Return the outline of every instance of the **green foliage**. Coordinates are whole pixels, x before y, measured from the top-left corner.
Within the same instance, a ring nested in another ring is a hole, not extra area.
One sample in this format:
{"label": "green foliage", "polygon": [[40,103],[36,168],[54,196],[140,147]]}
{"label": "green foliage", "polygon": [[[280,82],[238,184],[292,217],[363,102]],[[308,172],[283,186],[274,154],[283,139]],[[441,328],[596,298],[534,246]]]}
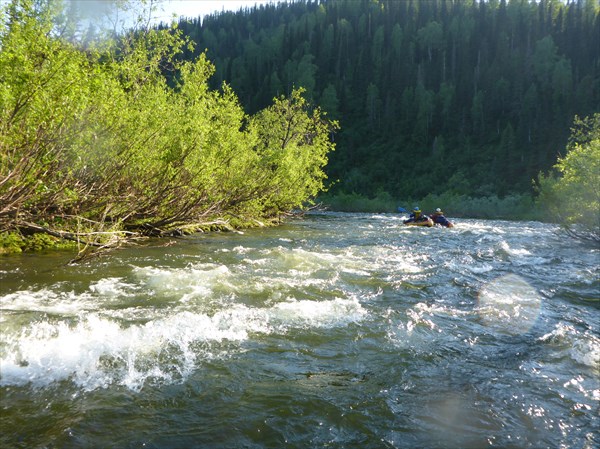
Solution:
{"label": "green foliage", "polygon": [[396,201],[386,192],[379,192],[374,198],[369,198],[354,192],[350,194],[342,192],[334,195],[323,195],[319,197],[319,201],[326,207],[332,210],[344,212],[388,213],[396,212],[398,206]]}
{"label": "green foliage", "polygon": [[327,155],[335,146],[329,139],[330,132],[337,130],[337,123],[326,120],[318,107],[309,112],[307,101],[302,97],[303,89],[293,90],[289,98],[279,97],[274,100],[274,105],[258,113],[251,121],[249,127],[250,133],[256,136],[255,150],[260,160],[260,166],[267,167],[267,172],[263,174],[268,185],[265,195],[265,211],[269,215],[276,215],[281,212],[299,207],[325,189],[323,182],[326,177],[323,169],[327,163]]}
{"label": "green foliage", "polygon": [[57,249],[72,250],[74,247],[74,243],[70,242],[65,242],[55,237],[46,234],[40,233],[25,236],[17,232],[4,232],[0,234],[0,255],[13,254],[17,254],[26,251],[56,250]]}
{"label": "green foliage", "polygon": [[24,240],[23,251],[39,251],[45,249],[51,248],[55,246],[57,239],[53,237],[46,234],[34,234]]}
{"label": "green foliage", "polygon": [[17,233],[13,232],[4,232],[0,234],[0,255],[5,254],[10,254],[21,253],[23,249],[24,245],[24,240],[22,236]]}
{"label": "green foliage", "polygon": [[539,220],[541,216],[535,204],[533,197],[528,194],[513,194],[503,197],[499,197],[495,195],[479,197],[449,193],[445,193],[440,195],[428,195],[418,203],[423,210],[432,211],[439,207],[443,209],[447,216],[456,217],[491,219],[534,220]]}
{"label": "green foliage", "polygon": [[[332,0],[317,2],[301,0],[258,7],[179,23],[182,30],[196,42],[196,54],[206,48],[217,66],[214,87],[225,81],[231,84],[249,114],[264,109],[274,96],[292,92],[294,84],[308,87],[308,97],[320,100],[322,108],[343,125],[326,171],[330,178],[338,179],[333,192],[354,192],[370,199],[380,190],[398,197],[420,197],[449,190],[474,197],[531,193],[531,179],[553,165],[569,134],[568,125],[574,115],[588,115],[600,109],[600,82],[597,69],[600,64],[600,43],[598,29],[600,6],[597,1],[468,1]],[[435,143],[443,140],[443,152]]]}
{"label": "green foliage", "polygon": [[[265,221],[310,203],[324,187],[326,156],[335,147],[329,138],[338,125],[326,119],[320,108],[312,108],[300,88],[274,100],[273,105],[253,116],[247,116],[232,89],[224,83],[218,91],[208,86],[215,69],[203,53],[191,61],[179,61],[175,58],[190,45],[176,27],[121,35],[115,44],[84,50],[53,35],[53,20],[58,12],[42,8],[43,14],[28,0],[13,0],[0,29],[0,230],[32,232],[35,236],[17,247],[35,250],[49,245],[43,232],[65,236],[86,245],[108,245],[123,236],[123,231],[156,235],[178,228],[225,226],[221,217],[234,217],[238,223]],[[5,245],[15,246],[8,236]]]}
{"label": "green foliage", "polygon": [[596,241],[600,241],[600,112],[582,120],[576,118],[566,155],[558,160],[554,171],[547,174],[540,173],[538,179],[539,201],[542,206],[547,209],[553,218],[575,232],[579,229]]}
{"label": "green foliage", "polygon": [[323,205],[333,210],[349,212],[388,213],[394,213],[401,207],[408,210],[417,204],[424,212],[433,212],[437,207],[442,208],[448,217],[478,218],[487,219],[539,220],[542,216],[535,204],[533,197],[527,194],[514,194],[500,198],[494,195],[483,197],[471,197],[467,195],[448,192],[441,194],[430,194],[419,200],[411,199],[398,200],[392,198],[387,192],[379,192],[375,197],[369,198],[356,193],[349,194],[345,193],[326,194],[319,197]]}

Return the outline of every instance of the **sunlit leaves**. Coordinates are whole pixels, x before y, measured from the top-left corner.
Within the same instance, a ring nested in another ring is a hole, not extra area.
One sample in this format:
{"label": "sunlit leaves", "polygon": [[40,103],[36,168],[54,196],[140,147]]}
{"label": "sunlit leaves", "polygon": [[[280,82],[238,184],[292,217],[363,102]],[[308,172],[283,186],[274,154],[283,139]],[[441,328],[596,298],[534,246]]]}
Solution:
{"label": "sunlit leaves", "polygon": [[600,114],[596,114],[592,117],[576,121],[577,127],[573,130],[571,143],[565,156],[561,158],[555,166],[557,173],[548,175],[540,175],[539,179],[540,195],[540,201],[554,213],[567,226],[583,227],[589,235],[595,235],[596,240],[600,239],[600,179],[598,175],[600,171]]}
{"label": "sunlit leaves", "polygon": [[276,212],[302,206],[303,201],[312,198],[323,189],[324,174],[323,169],[327,162],[327,155],[334,147],[329,138],[329,133],[337,128],[337,123],[326,120],[318,108],[311,111],[302,95],[303,89],[293,91],[289,98],[281,97],[275,99],[274,105],[258,113],[252,120],[250,127],[258,136],[256,150],[260,156],[262,165],[270,170],[270,180],[271,190],[268,194],[268,204]]}
{"label": "sunlit leaves", "polygon": [[79,226],[83,219],[93,229],[104,229],[107,222],[115,229],[139,230],[154,233],[221,217],[242,216],[247,221],[273,217],[305,204],[322,189],[327,152],[334,149],[329,136],[336,126],[323,117],[318,109],[312,109],[299,90],[275,100],[274,105],[254,117],[247,117],[232,89],[226,83],[218,90],[209,89],[208,81],[215,69],[203,53],[194,61],[179,62],[176,57],[188,43],[177,29],[148,30],[123,36],[118,40],[118,47],[85,51],[49,33],[51,17],[45,22],[26,1],[12,12],[21,20],[9,22],[0,34],[0,205],[0,224],[3,229],[17,229],[25,223],[40,220],[60,226]]}

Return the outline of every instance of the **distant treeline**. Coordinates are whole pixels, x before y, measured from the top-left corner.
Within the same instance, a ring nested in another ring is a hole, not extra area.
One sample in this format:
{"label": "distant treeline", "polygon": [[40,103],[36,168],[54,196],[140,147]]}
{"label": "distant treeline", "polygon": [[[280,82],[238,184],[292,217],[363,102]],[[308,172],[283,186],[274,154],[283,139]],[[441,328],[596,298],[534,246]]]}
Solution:
{"label": "distant treeline", "polygon": [[429,194],[488,196],[529,192],[538,172],[550,169],[565,146],[574,115],[585,116],[600,110],[600,7],[597,0],[484,0],[300,0],[217,14],[179,24],[180,29],[197,43],[195,50],[184,52],[184,58],[193,59],[207,48],[207,57],[215,64],[216,74],[210,81],[215,88],[225,81],[231,85],[248,114],[270,105],[274,96],[290,93],[295,86],[306,87],[309,98],[340,122],[341,130],[335,137],[338,149],[331,156],[327,170],[334,192],[356,193],[373,197],[384,192],[395,198],[422,198]]}

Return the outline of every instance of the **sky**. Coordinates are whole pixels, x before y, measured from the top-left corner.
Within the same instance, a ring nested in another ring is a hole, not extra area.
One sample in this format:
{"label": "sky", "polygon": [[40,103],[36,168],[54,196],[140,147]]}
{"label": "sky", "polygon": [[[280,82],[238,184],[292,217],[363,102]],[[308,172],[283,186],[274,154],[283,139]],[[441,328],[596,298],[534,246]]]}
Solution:
{"label": "sky", "polygon": [[182,16],[192,18],[226,10],[233,11],[237,11],[241,8],[251,8],[257,5],[263,4],[276,3],[276,0],[163,0],[159,5],[157,10],[154,15],[157,21],[169,22],[175,13],[178,18]]}
{"label": "sky", "polygon": [[[251,8],[257,5],[273,3],[279,2],[281,0],[152,0],[155,4],[156,9],[152,14],[151,23],[156,24],[162,22],[169,23],[172,19],[174,13],[177,19],[181,17],[195,18],[217,12],[228,11],[237,11],[242,8]],[[113,14],[111,6],[117,0],[65,0],[65,3],[76,3],[81,14],[84,19],[95,18],[97,19],[106,17]],[[9,0],[0,0],[0,7],[5,6],[11,1]],[[135,6],[135,0],[131,0],[134,10],[139,12],[139,6]],[[148,5],[151,0],[145,0]],[[129,20],[126,18],[125,26]]]}

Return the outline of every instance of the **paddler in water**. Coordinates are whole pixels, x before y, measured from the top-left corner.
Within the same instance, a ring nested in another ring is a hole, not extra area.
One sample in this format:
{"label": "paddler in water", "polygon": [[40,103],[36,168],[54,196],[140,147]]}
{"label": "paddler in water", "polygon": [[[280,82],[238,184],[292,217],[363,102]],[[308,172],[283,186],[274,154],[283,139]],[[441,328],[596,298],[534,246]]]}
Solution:
{"label": "paddler in water", "polygon": [[430,216],[434,223],[448,228],[453,227],[453,223],[450,222],[444,215],[440,208],[437,208],[435,212],[432,214]]}
{"label": "paddler in water", "polygon": [[404,224],[418,223],[422,222],[426,222],[430,220],[430,219],[427,215],[423,214],[422,213],[418,206],[415,206],[412,212],[407,220],[404,220]]}

